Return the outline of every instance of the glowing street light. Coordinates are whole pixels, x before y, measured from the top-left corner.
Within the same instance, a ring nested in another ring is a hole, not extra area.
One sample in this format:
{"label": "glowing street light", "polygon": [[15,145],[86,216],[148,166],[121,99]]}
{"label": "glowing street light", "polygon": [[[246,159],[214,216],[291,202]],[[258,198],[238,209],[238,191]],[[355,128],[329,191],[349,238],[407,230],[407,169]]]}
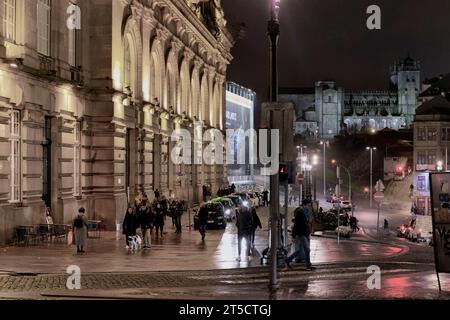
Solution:
{"label": "glowing street light", "polygon": [[316,166],[317,164],[318,166],[318,155],[313,155],[312,158],[312,165]]}
{"label": "glowing street light", "polygon": [[443,161],[439,160],[438,162],[437,160],[437,171],[442,171],[443,169]]}

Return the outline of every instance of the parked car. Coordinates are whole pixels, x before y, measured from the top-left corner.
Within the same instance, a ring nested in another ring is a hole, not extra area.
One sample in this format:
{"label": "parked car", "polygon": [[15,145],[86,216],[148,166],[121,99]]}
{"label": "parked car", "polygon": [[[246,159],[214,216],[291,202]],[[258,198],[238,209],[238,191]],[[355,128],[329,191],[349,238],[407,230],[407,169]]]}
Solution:
{"label": "parked car", "polygon": [[337,197],[336,194],[328,194],[326,198],[326,201],[331,203],[335,203],[337,201]]}
{"label": "parked car", "polygon": [[[210,228],[218,228],[225,229],[227,224],[227,222],[225,216],[225,209],[222,203],[220,202],[208,202],[205,206],[208,212],[208,218],[207,227]],[[199,226],[198,210],[194,217],[194,229],[198,230]]]}
{"label": "parked car", "polygon": [[352,203],[350,201],[346,200],[341,200],[341,201],[333,203],[333,206],[336,210],[339,204],[340,209],[347,210],[347,211],[351,211],[352,209]]}
{"label": "parked car", "polygon": [[231,199],[233,202],[236,209],[239,205],[243,205],[243,201],[244,202],[240,196],[234,194],[232,195],[227,196],[227,198]]}
{"label": "parked car", "polygon": [[241,192],[240,193],[236,193],[234,194],[241,198],[241,205],[250,207],[251,205],[252,207],[252,203],[247,193]]}
{"label": "parked car", "polygon": [[339,226],[335,231],[337,235],[338,233],[340,237],[349,238],[351,237],[352,231],[350,227],[348,226]]}
{"label": "parked car", "polygon": [[236,207],[234,203],[230,198],[226,197],[219,197],[215,199],[211,202],[217,202],[221,203],[224,207],[224,214],[227,221],[231,221],[236,218]]}

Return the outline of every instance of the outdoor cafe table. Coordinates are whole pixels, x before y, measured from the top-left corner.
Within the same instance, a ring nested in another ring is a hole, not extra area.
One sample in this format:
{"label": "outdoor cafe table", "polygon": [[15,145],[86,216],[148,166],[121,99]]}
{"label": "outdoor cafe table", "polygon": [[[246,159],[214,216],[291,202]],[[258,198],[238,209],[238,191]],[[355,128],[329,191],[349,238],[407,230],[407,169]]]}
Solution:
{"label": "outdoor cafe table", "polygon": [[[91,238],[101,238],[100,225],[102,221],[98,220],[89,220],[88,223],[88,237]],[[89,231],[92,231],[94,235],[92,236],[89,235]]]}

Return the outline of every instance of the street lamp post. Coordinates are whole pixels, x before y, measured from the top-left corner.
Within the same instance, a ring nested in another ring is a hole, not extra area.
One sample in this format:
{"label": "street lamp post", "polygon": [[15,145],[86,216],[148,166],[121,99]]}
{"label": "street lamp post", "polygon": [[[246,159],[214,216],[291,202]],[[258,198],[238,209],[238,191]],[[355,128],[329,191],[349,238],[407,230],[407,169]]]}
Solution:
{"label": "street lamp post", "polygon": [[[270,203],[271,235],[270,239],[271,253],[271,275],[269,287],[272,290],[276,290],[279,286],[277,277],[278,255],[277,235],[278,223],[279,199],[279,175],[277,170],[277,174],[270,176]],[[278,81],[277,58],[277,47],[280,34],[279,14],[280,4],[280,0],[271,0],[271,17],[268,23],[268,35],[271,47],[270,54],[270,102],[277,102],[278,98]],[[270,133],[268,143],[269,151],[271,147]],[[270,128],[273,128],[273,120],[271,116]]]}
{"label": "street lamp post", "polygon": [[304,156],[303,151],[304,147],[305,149],[308,147],[301,145],[300,148],[300,171],[304,178],[303,183],[302,182],[300,185],[299,202],[299,206],[301,206],[303,199],[303,184],[306,181],[305,172],[305,168],[307,160],[307,158],[308,157]]}
{"label": "street lamp post", "polygon": [[314,201],[318,200],[317,199],[316,186],[316,168],[318,164],[318,157],[317,155],[313,155],[312,160],[313,171],[313,175],[314,193]]}
{"label": "street lamp post", "polygon": [[[308,147],[301,145],[299,146],[297,146],[298,156],[299,161],[300,159],[300,174],[303,175],[304,175],[304,169],[306,162],[305,158],[303,154],[303,150],[305,147],[305,149]],[[303,183],[300,183],[299,188],[299,206],[301,206],[303,198]]]}
{"label": "street lamp post", "polygon": [[377,149],[376,147],[367,147],[366,149],[370,151],[370,208],[372,208],[373,194],[373,190],[372,192],[373,186],[373,151]]}
{"label": "street lamp post", "polygon": [[323,145],[323,194],[326,199],[326,146],[327,142],[325,141],[321,141],[320,144]]}

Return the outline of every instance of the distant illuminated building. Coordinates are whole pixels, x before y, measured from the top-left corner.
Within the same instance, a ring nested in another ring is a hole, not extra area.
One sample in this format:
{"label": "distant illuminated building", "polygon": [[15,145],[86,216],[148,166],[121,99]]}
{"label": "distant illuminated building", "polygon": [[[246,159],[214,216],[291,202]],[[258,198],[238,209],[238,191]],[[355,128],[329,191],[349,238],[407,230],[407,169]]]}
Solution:
{"label": "distant illuminated building", "polygon": [[[245,132],[250,129],[254,129],[254,111],[256,92],[232,82],[227,82],[226,101],[226,129],[230,129],[237,130],[241,129]],[[234,145],[234,156],[235,164],[232,165],[228,165],[228,179],[231,184],[240,185],[244,184],[248,185],[253,183],[253,176],[254,170],[253,165],[249,165],[249,143],[248,138],[244,138],[243,135],[237,135],[233,137]],[[245,147],[246,164],[237,164],[239,150],[241,150]]]}

